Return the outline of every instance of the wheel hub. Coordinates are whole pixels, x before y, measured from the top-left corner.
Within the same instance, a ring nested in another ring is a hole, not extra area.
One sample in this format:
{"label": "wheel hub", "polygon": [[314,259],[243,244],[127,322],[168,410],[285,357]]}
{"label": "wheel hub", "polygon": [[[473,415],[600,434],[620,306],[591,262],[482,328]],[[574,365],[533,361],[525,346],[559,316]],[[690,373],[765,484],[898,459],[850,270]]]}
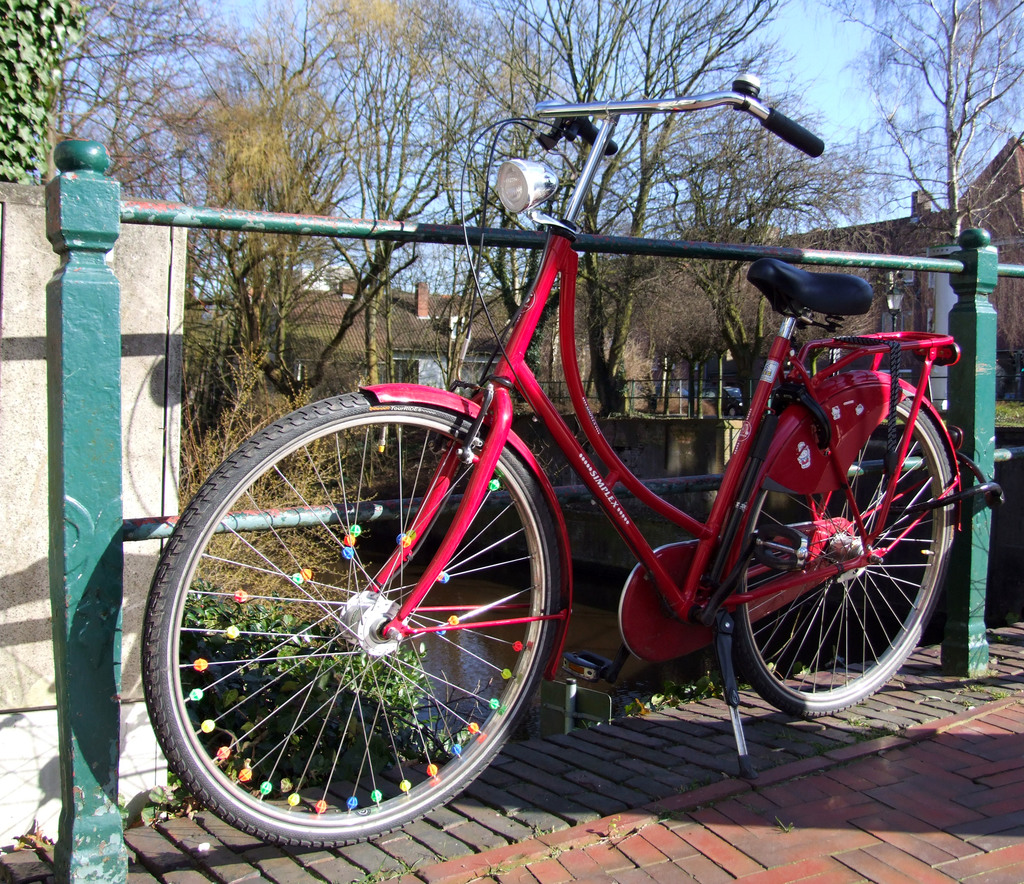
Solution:
{"label": "wheel hub", "polygon": [[864,546],[861,538],[844,530],[836,533],[829,538],[826,554],[832,560],[841,563],[854,560],[862,556],[864,552]]}
{"label": "wheel hub", "polygon": [[385,637],[383,633],[384,628],[393,618],[399,607],[381,593],[371,590],[365,590],[352,596],[346,603],[339,616],[344,638],[352,644],[359,647],[371,656],[377,657],[391,654],[397,649],[401,639],[392,635]]}

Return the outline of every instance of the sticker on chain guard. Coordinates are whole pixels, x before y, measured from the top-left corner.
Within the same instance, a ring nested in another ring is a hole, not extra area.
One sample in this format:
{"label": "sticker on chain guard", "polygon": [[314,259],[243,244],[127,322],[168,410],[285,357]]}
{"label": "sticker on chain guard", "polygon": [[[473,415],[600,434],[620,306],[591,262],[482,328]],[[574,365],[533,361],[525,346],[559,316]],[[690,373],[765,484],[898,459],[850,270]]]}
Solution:
{"label": "sticker on chain guard", "polygon": [[815,398],[822,406],[831,426],[831,457],[820,447],[814,419],[806,408],[798,403],[790,405],[781,412],[777,428],[769,450],[767,478],[783,489],[796,494],[824,493],[841,487],[849,467],[873,432],[888,415],[890,383],[889,374],[859,370],[826,377],[819,382],[812,378],[810,388]]}

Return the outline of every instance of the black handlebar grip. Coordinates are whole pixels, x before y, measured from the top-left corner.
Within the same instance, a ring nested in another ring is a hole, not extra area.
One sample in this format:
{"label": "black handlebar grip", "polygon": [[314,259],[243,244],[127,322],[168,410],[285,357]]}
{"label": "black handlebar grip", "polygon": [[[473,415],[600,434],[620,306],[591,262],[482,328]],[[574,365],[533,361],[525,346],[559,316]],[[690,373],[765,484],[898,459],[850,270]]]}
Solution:
{"label": "black handlebar grip", "polygon": [[825,146],[822,140],[799,124],[785,116],[773,108],[766,119],[761,122],[764,127],[792,145],[812,157],[818,157],[823,153]]}
{"label": "black handlebar grip", "polygon": [[[593,146],[598,134],[597,128],[588,117],[578,117],[573,119],[572,123],[575,125],[577,133],[588,143]],[[605,149],[605,156],[612,156],[618,152],[618,145],[613,140],[609,140]]]}

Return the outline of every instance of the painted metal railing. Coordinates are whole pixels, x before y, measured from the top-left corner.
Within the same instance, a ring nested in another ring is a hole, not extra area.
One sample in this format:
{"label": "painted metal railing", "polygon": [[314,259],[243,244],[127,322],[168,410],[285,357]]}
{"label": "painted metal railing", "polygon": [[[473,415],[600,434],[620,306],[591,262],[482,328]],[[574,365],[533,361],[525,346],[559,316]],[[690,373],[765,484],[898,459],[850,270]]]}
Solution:
{"label": "painted metal railing", "polygon": [[[263,214],[120,199],[119,184],[103,175],[109,163],[103,146],[92,142],[64,142],[54,152],[60,174],[47,187],[47,234],[62,262],[47,288],[47,369],[48,373],[50,580],[58,706],[62,809],[55,858],[59,881],[125,881],[127,876],[126,854],[116,802],[119,734],[120,635],[125,527],[122,508],[121,467],[119,285],[104,259],[118,237],[120,223],[128,223],[453,244],[464,242],[465,230],[456,226]],[[963,349],[963,358],[950,372],[950,422],[965,429],[964,451],[989,475],[994,465],[995,338],[996,316],[989,299],[999,276],[1024,277],[1024,267],[1000,264],[986,232],[969,229],[959,239],[960,250],[945,259],[583,235],[574,244],[579,251],[671,257],[750,260],[769,255],[802,264],[948,272],[958,300],[950,315],[949,328]],[[988,657],[984,623],[985,587],[991,519],[980,503],[967,514],[955,548],[948,587],[949,619],[942,651],[943,666],[952,674],[972,677],[986,670]],[[507,230],[473,230],[470,238],[496,246],[537,249],[544,243],[542,234]]]}

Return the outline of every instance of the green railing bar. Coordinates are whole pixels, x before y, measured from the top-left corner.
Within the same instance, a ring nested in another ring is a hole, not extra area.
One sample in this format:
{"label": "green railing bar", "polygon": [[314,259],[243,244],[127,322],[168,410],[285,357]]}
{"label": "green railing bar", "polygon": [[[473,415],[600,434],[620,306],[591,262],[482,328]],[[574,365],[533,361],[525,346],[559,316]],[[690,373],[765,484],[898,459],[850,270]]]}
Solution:
{"label": "green railing bar", "polygon": [[[486,245],[516,248],[541,248],[546,240],[542,232],[381,220],[339,218],[186,206],[178,203],[126,200],[121,202],[121,220],[125,223],[190,227],[266,233],[460,245],[468,241],[476,245],[483,235]],[[752,260],[762,257],[776,257],[793,263],[959,273],[963,271],[963,264],[951,259],[855,253],[840,251],[754,245],[580,234],[573,244],[577,250],[611,254],[668,257]],[[1024,267],[1006,266],[1011,269],[1024,276]]]}
{"label": "green railing bar", "polygon": [[[280,528],[313,527],[320,525],[342,524],[338,506],[326,505],[267,511],[240,511],[227,514],[213,531],[219,533],[268,530]],[[653,480],[643,483],[653,492],[662,495],[705,492],[718,489],[721,479],[720,473]],[[147,517],[124,520],[123,537],[124,541],[140,541],[170,537],[177,522],[177,517]],[[361,504],[357,511],[351,504],[346,507],[346,518],[357,518],[360,523],[398,516],[409,503],[396,500]],[[592,500],[592,492],[584,485],[556,486],[555,493],[561,504]],[[507,507],[509,499],[507,492],[491,493],[485,504],[495,507]],[[452,495],[445,503],[445,508],[455,508],[462,499],[462,495]],[[629,499],[634,496],[623,487],[615,491],[619,499]]]}
{"label": "green railing bar", "polygon": [[[386,220],[356,219],[197,207],[168,202],[125,200],[121,202],[121,221],[127,223],[315,236],[458,245],[467,242],[478,244],[482,235],[487,246],[515,248],[541,248],[546,237],[542,232],[497,228],[483,228]],[[790,262],[824,266],[866,267],[881,269],[907,269],[924,272],[959,273],[964,270],[962,262],[951,259],[756,245],[580,234],[574,244],[576,250],[625,255],[752,260],[762,257],[776,257]],[[998,275],[1024,278],[1024,265],[999,264]]]}
{"label": "green railing bar", "polygon": [[1024,458],[1024,446],[1015,446],[1006,448],[997,448],[994,452],[994,462],[999,463],[1008,462],[1017,459]]}

